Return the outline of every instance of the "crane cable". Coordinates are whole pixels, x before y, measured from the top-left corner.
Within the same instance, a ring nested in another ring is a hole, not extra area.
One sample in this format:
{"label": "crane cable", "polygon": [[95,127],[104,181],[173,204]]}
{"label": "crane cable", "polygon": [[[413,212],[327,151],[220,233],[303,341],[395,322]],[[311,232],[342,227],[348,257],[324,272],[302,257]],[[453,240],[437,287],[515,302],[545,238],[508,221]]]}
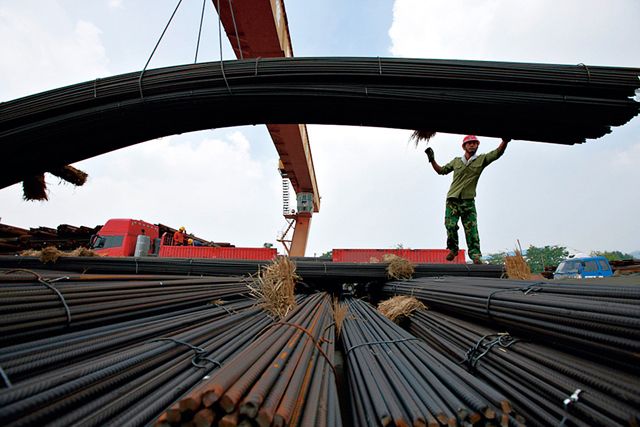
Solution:
{"label": "crane cable", "polygon": [[196,48],[194,62],[194,64],[197,63],[198,54],[200,41],[201,37],[201,34],[203,23],[204,14],[206,2],[208,0],[203,0],[202,8],[201,13],[199,29]]}
{"label": "crane cable", "polygon": [[182,2],[182,0],[179,0],[174,10],[158,40],[142,71],[141,71],[138,83],[139,85],[139,89],[141,98],[143,98],[142,84],[142,80],[144,73],[150,62],[163,37],[171,22]]}
{"label": "crane cable", "polygon": [[223,61],[222,46],[221,25],[220,0],[217,0],[217,7],[219,18],[218,22],[219,44],[220,61],[221,73],[224,80],[226,86],[228,90],[229,94],[233,94],[228,83],[224,69]]}

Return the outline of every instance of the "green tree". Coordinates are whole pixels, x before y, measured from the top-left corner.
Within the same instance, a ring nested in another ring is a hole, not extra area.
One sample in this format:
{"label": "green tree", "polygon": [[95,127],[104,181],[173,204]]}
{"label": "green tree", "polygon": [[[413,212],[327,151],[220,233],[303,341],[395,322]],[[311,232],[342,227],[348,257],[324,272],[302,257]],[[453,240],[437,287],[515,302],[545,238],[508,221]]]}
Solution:
{"label": "green tree", "polygon": [[630,254],[624,253],[620,251],[593,251],[590,255],[597,256],[603,256],[609,260],[610,261],[615,261],[633,259],[633,256]]}
{"label": "green tree", "polygon": [[325,258],[332,259],[332,250],[321,254],[319,258]]}
{"label": "green tree", "polygon": [[499,253],[494,253],[486,255],[484,258],[488,263],[489,264],[498,265],[502,265],[504,264],[505,256],[507,256],[507,252],[497,252]]}
{"label": "green tree", "polygon": [[568,257],[568,252],[565,246],[547,246],[549,245],[542,247],[529,246],[526,253],[526,259],[531,269],[532,273],[539,273],[543,271],[545,266],[557,266],[560,262]]}

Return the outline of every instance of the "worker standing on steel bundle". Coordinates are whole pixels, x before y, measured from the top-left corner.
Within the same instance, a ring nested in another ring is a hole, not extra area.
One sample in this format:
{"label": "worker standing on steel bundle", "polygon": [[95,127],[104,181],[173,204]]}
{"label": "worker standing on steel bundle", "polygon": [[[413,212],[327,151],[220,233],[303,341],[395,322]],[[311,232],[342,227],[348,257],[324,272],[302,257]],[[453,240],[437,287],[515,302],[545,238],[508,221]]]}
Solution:
{"label": "worker standing on steel bundle", "polygon": [[454,175],[446,200],[445,221],[445,226],[447,233],[447,248],[449,252],[446,259],[452,262],[458,254],[459,247],[458,230],[458,222],[461,218],[467,243],[469,256],[475,264],[481,264],[481,257],[480,242],[477,225],[477,215],[475,203],[476,188],[480,176],[485,167],[502,156],[511,139],[503,138],[499,148],[484,154],[476,154],[480,143],[477,137],[473,135],[468,135],[463,140],[462,145],[464,156],[455,158],[444,166],[440,166],[435,160],[433,149],[429,147],[425,151],[429,161],[436,172],[441,175],[446,175],[453,171]]}
{"label": "worker standing on steel bundle", "polygon": [[185,243],[186,234],[186,230],[184,226],[181,226],[178,231],[175,232],[173,236],[173,245],[176,246],[183,246]]}

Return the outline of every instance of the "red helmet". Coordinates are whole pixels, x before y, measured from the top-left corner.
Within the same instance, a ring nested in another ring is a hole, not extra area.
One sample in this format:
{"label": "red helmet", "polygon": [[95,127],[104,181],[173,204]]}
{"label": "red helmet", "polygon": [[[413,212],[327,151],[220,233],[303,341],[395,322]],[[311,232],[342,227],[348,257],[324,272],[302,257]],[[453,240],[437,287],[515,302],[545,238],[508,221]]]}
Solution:
{"label": "red helmet", "polygon": [[478,138],[474,135],[467,135],[463,140],[462,145],[465,146],[463,145],[469,142],[474,141],[475,141],[479,144],[480,142]]}

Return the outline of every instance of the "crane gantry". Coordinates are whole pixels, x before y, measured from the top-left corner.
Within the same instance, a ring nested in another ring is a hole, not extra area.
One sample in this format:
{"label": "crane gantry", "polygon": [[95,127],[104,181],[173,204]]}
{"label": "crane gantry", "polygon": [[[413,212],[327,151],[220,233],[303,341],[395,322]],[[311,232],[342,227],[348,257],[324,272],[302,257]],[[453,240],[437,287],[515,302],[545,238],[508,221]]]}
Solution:
{"label": "crane gantry", "polygon": [[[289,179],[298,199],[298,209],[294,212],[284,212],[285,218],[289,221],[289,226],[280,240],[290,256],[304,256],[313,212],[319,212],[320,200],[306,126],[305,124],[267,124],[267,128],[280,158],[279,170],[283,178]],[[222,1],[212,1],[218,11],[221,22],[237,58],[293,57],[293,52],[285,9],[283,0],[245,0],[240,2]],[[293,237],[288,241],[285,236],[293,228]],[[314,203],[309,206],[309,199]]]}

